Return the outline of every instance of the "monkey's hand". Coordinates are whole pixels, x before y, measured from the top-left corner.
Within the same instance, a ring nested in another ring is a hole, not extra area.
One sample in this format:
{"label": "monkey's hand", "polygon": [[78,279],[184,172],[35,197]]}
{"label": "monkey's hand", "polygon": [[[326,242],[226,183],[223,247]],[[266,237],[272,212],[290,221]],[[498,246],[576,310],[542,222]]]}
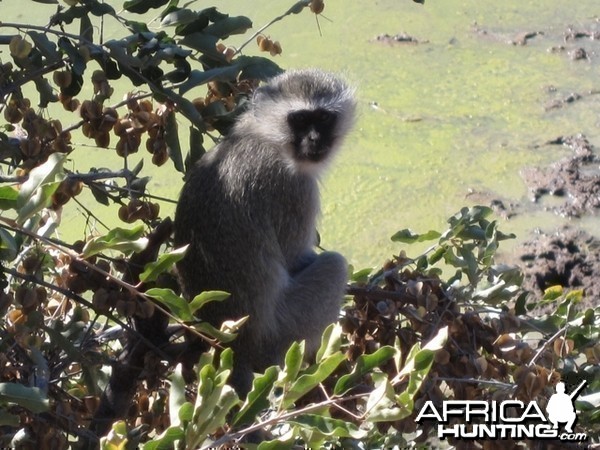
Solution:
{"label": "monkey's hand", "polygon": [[311,250],[308,250],[303,253],[297,259],[289,269],[289,276],[294,277],[311,265],[315,262],[318,256],[317,253]]}

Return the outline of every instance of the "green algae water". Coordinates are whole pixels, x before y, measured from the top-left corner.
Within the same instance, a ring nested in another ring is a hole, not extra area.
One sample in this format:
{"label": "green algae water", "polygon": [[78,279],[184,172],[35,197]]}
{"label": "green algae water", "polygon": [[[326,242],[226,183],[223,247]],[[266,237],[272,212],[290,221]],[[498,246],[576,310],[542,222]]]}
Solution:
{"label": "green algae water", "polygon": [[[356,88],[360,111],[355,129],[323,181],[323,213],[320,226],[323,247],[341,251],[356,268],[376,266],[403,248],[389,239],[399,229],[410,228],[418,232],[445,228],[445,219],[463,207],[495,198],[524,205],[524,213],[501,223],[501,229],[524,238],[537,226],[549,231],[567,220],[532,204],[520,173],[524,167],[544,166],[570,153],[568,149],[542,145],[561,135],[584,133],[593,145],[600,146],[600,95],[589,94],[599,89],[600,41],[583,38],[564,41],[568,29],[600,30],[598,0],[567,2],[559,0],[518,1],[508,0],[501,2],[466,0],[426,1],[423,6],[408,0],[381,0],[374,2],[327,0],[323,14],[319,19],[308,11],[288,17],[263,32],[283,45],[283,54],[273,59],[284,68],[317,67],[341,73]],[[248,15],[257,29],[289,8],[293,1],[218,1],[218,9],[232,15]],[[145,157],[145,170],[153,176],[149,192],[176,199],[182,183],[172,167],[151,168],[150,157],[142,151],[131,158],[134,163]],[[118,168],[119,160],[106,150],[78,148],[72,167],[83,172],[94,166]],[[44,24],[55,8],[35,3],[38,19],[23,19],[23,1],[2,0],[2,20]],[[68,232],[80,234],[85,227],[82,215],[75,211],[66,214],[62,221],[69,221]],[[116,209],[93,205],[94,210],[108,225],[117,225]],[[573,93],[581,94],[580,100],[550,109],[547,104]],[[411,36],[417,43],[376,40],[382,34]],[[122,31],[107,21],[104,30],[106,40],[120,36]],[[597,217],[588,217],[577,222],[591,231],[599,230]],[[239,47],[249,35],[232,37],[227,43]],[[581,47],[587,57],[575,60],[570,53]],[[174,206],[163,202],[162,215],[172,215]],[[260,54],[253,42],[244,49],[246,54]],[[201,87],[187,94],[191,97],[203,96],[206,90]],[[211,5],[202,3],[188,6],[200,9]],[[118,9],[119,2],[109,2]]]}

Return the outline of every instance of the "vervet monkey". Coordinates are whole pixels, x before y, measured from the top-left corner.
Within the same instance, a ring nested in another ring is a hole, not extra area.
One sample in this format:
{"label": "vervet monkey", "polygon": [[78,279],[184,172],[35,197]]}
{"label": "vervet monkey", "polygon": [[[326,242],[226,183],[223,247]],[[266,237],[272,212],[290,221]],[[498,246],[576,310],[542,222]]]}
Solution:
{"label": "vervet monkey", "polygon": [[285,352],[293,341],[306,339],[307,353],[315,353],[323,330],[329,324],[337,320],[347,281],[347,263],[340,254],[332,252],[315,253],[314,248],[317,242],[316,221],[320,208],[318,183],[320,175],[338,149],[353,124],[356,103],[351,89],[337,77],[319,70],[287,71],[256,90],[248,107],[239,117],[229,134],[190,170],[176,209],[175,222],[175,245],[189,245],[186,255],[177,265],[183,294],[190,299],[204,290],[223,290],[232,294],[228,300],[208,304],[200,310],[199,317],[217,326],[225,320],[250,316],[232,345],[235,354],[232,384],[242,397],[251,389],[253,372],[281,362]]}

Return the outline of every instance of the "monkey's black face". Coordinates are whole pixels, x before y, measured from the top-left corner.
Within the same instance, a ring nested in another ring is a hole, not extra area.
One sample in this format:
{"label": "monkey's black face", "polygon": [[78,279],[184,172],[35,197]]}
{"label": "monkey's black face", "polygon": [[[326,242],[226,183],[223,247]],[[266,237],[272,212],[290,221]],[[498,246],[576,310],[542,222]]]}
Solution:
{"label": "monkey's black face", "polygon": [[286,117],[292,133],[292,143],[294,151],[294,158],[298,161],[319,162],[325,159],[334,143],[334,130],[337,119],[337,115],[330,111],[323,109],[318,109],[314,110],[300,110],[292,112]]}

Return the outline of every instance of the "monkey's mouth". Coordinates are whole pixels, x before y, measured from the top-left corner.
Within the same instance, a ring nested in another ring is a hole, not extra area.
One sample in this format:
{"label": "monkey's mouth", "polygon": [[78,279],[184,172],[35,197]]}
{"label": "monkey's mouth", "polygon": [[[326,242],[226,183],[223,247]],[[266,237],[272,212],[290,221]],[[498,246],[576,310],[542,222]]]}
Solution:
{"label": "monkey's mouth", "polygon": [[317,163],[324,160],[327,156],[330,149],[326,146],[321,143],[304,143],[296,148],[296,153],[295,157],[300,161],[312,162]]}

